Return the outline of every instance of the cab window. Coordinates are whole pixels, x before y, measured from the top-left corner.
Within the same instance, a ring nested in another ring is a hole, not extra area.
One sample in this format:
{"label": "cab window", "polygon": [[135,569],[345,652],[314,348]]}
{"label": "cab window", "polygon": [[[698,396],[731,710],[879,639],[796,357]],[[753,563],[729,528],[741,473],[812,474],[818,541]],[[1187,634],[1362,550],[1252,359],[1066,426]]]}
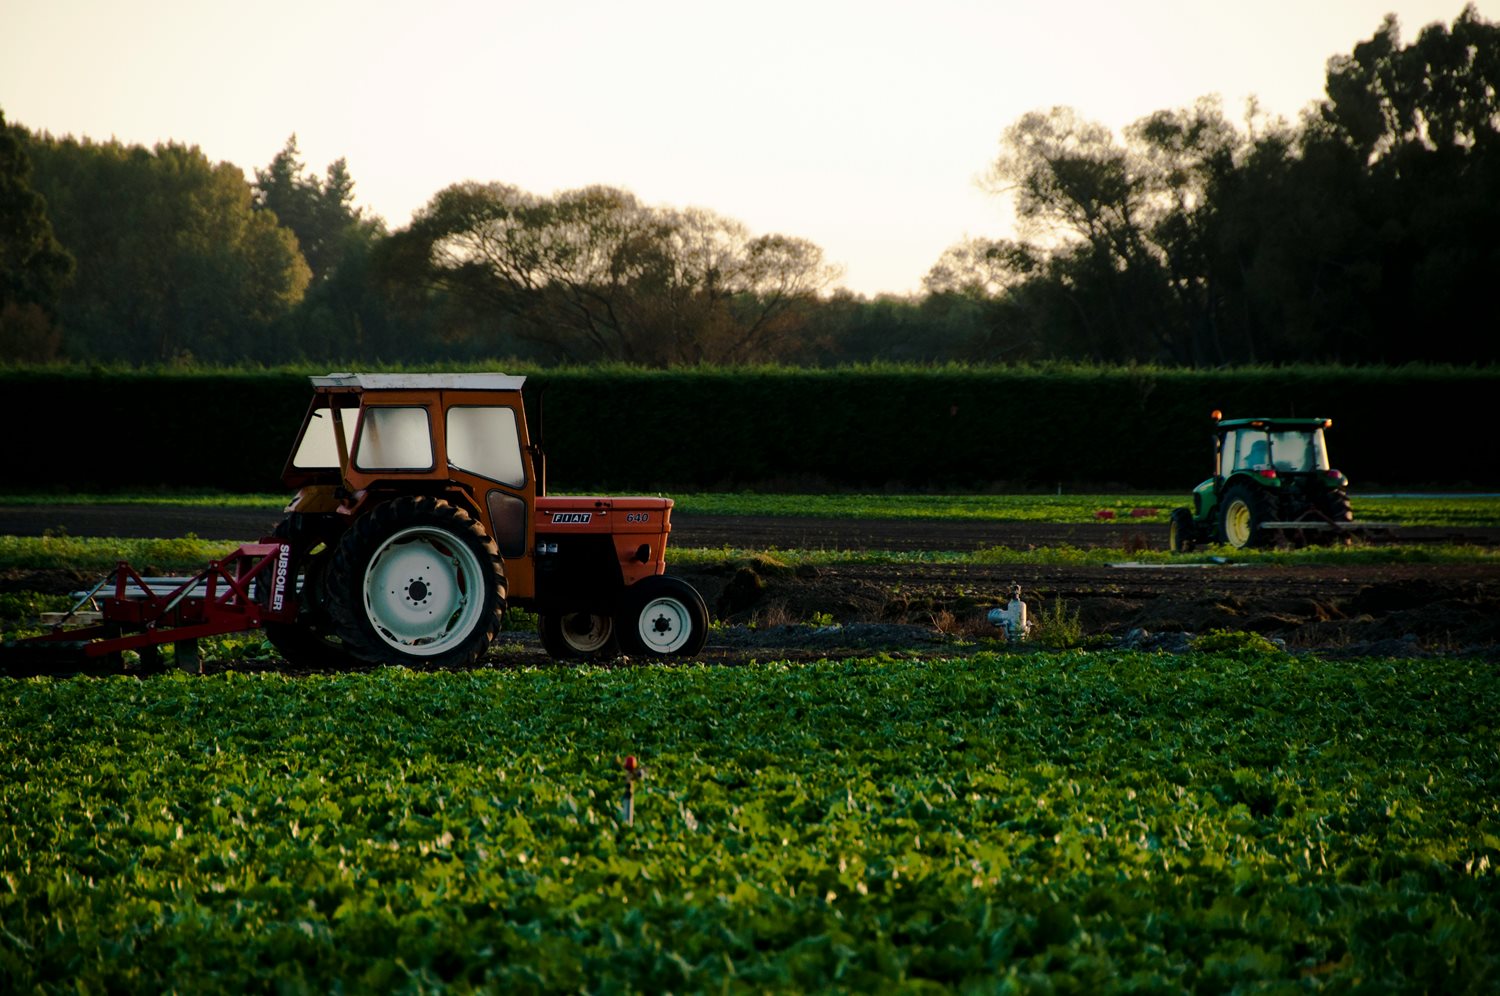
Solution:
{"label": "cab window", "polygon": [[1238,459],[1238,449],[1241,433],[1236,430],[1230,430],[1224,434],[1220,457],[1220,475],[1226,477],[1235,472],[1240,466]]}
{"label": "cab window", "polygon": [[505,407],[455,406],[447,412],[447,446],[449,463],[455,467],[512,487],[520,487],[526,482],[516,415],[513,409]]}
{"label": "cab window", "polygon": [[1226,432],[1221,453],[1221,475],[1226,477],[1236,472],[1257,470],[1269,467],[1271,463],[1271,451],[1268,436],[1264,430],[1240,429]]}
{"label": "cab window", "polygon": [[[321,408],[313,411],[292,461],[292,467],[306,470],[335,468],[339,466],[337,444],[333,426],[333,409]],[[352,443],[358,412],[356,408],[338,409],[342,419],[346,443]]]}
{"label": "cab window", "polygon": [[434,465],[427,410],[421,407],[370,407],[365,409],[355,459],[356,466],[362,470],[430,470]]}
{"label": "cab window", "polygon": [[1272,440],[1275,468],[1283,472],[1302,472],[1329,469],[1322,431],[1318,429],[1311,432],[1299,431],[1289,431],[1273,433]]}

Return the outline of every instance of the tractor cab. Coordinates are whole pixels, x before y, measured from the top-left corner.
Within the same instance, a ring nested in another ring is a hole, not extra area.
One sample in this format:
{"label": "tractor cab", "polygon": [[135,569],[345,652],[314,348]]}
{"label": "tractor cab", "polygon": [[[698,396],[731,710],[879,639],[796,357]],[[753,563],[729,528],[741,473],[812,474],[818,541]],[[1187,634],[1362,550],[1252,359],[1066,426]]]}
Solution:
{"label": "tractor cab", "polygon": [[[267,627],[268,635],[284,656],[320,659],[348,647],[364,661],[410,658],[469,661],[481,654],[498,628],[498,614],[507,603],[537,612],[543,645],[555,658],[609,657],[622,650],[652,656],[695,654],[705,639],[707,614],[700,595],[679,578],[665,576],[665,552],[674,502],[662,496],[547,496],[543,448],[528,433],[521,378],[498,373],[410,374],[336,373],[310,379],[315,392],[283,473],[284,483],[297,490],[279,534],[292,542],[292,564],[305,610],[296,627]],[[334,638],[302,647],[323,630]]]}
{"label": "tractor cab", "polygon": [[1217,432],[1218,478],[1226,479],[1238,473],[1256,474],[1268,481],[1290,475],[1327,473],[1330,469],[1323,429],[1331,425],[1328,419],[1240,419],[1219,422]]}

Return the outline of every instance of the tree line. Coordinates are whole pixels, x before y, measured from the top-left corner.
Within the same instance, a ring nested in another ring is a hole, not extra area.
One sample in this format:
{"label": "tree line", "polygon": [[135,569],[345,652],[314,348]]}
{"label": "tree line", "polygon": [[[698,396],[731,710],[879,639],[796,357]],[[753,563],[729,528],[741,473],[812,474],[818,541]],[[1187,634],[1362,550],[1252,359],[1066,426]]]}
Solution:
{"label": "tree line", "polygon": [[1025,362],[1060,360],[1208,367],[1245,363],[1493,362],[1500,358],[1493,296],[1500,274],[1500,28],[1467,6],[1450,25],[1430,24],[1406,45],[1393,15],[1353,51],[1327,61],[1326,96],[1293,124],[1250,110],[1236,123],[1215,99],[1147,115],[1118,135],[1064,107],[1028,113],[1005,130],[985,182],[1016,205],[1017,237],[962,241],[934,262],[920,295],[863,297],[837,287],[838,271],[813,242],[785,234],[758,235],[712,211],[646,206],[627,191],[602,185],[541,196],[498,182],[447,186],[396,231],[358,207],[346,161],[309,171],[293,137],[253,178],[182,143],[136,146],[55,136],[0,121],[0,362],[99,361],[132,363],[445,362],[500,358],[538,365],[611,361],[655,367],[772,362],[817,365],[869,362]]}

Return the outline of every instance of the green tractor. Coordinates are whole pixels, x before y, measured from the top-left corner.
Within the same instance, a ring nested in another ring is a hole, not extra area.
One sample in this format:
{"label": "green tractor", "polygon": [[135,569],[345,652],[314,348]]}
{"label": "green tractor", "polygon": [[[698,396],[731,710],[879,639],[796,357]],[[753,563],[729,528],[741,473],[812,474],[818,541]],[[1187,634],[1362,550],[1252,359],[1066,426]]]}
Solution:
{"label": "green tractor", "polygon": [[1184,553],[1210,541],[1237,548],[1268,546],[1282,539],[1300,542],[1342,535],[1354,521],[1347,490],[1348,481],[1343,473],[1330,467],[1323,433],[1332,420],[1321,418],[1255,418],[1224,420],[1214,411],[1216,473],[1193,490],[1191,507],[1174,509],[1169,522],[1169,550]]}

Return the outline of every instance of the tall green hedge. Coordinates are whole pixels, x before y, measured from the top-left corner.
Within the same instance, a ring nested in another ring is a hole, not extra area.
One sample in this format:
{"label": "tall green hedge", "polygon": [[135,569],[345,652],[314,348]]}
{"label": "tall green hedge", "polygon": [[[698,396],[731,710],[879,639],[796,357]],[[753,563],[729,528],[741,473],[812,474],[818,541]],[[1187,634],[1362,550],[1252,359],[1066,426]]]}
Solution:
{"label": "tall green hedge", "polygon": [[[1034,489],[1122,486],[1185,491],[1211,469],[1209,411],[1218,407],[1229,417],[1278,414],[1332,417],[1332,460],[1359,486],[1492,486],[1500,480],[1486,409],[1500,387],[1500,370],[1441,368],[1364,369],[1312,368],[1198,372],[1128,369],[876,368],[848,370],[555,370],[530,373],[527,388],[535,431],[537,399],[544,395],[550,482],[558,490],[654,491],[753,488]],[[0,382],[11,417],[5,441],[7,490],[187,488],[272,491],[310,395],[304,372],[125,373],[19,369],[0,372]]]}

